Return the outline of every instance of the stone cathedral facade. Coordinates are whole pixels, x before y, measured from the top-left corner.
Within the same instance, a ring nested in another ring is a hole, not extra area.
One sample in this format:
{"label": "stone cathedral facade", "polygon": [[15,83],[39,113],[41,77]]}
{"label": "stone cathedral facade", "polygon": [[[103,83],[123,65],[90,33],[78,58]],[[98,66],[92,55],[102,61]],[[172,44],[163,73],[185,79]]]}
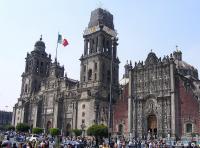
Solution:
{"label": "stone cathedral facade", "polygon": [[[31,53],[27,53],[25,65],[25,70],[22,74],[22,78],[21,93],[17,103],[14,107],[12,123],[16,126],[19,123],[27,123],[32,127],[41,127],[48,131],[49,128],[56,127],[62,129],[67,135],[71,129],[79,128],[77,129],[85,128],[85,129],[93,124],[108,124],[109,112],[109,104],[110,94],[114,99],[118,97],[118,79],[119,60],[117,56],[117,39],[113,21],[113,15],[107,11],[99,8],[91,12],[91,17],[88,26],[84,31],[84,48],[83,53],[80,57],[80,81],[69,78],[64,74],[64,67],[60,65],[56,58],[53,62],[51,56],[52,55],[46,53],[45,48],[46,50],[45,44],[42,40],[42,38],[34,44],[34,49]],[[112,81],[112,93],[110,93],[110,87]]]}
{"label": "stone cathedral facade", "polygon": [[131,136],[139,138],[149,138],[168,137],[166,136],[175,137],[179,137],[187,136],[191,137],[192,133],[200,133],[200,108],[199,104],[200,96],[199,94],[200,90],[200,82],[198,78],[198,71],[192,66],[188,64],[182,60],[182,52],[177,49],[174,53],[169,56],[165,56],[164,58],[158,58],[154,52],[150,52],[144,62],[142,61],[137,62],[133,65],[128,63],[129,74],[128,79],[129,77],[129,88],[127,97],[128,101],[128,130],[127,132],[131,134]]}
{"label": "stone cathedral facade", "polygon": [[19,123],[27,123],[32,127],[40,127],[46,130],[53,127],[61,129],[68,136],[71,129],[85,129],[94,124],[105,124],[112,128],[113,135],[130,136],[138,138],[154,138],[171,136],[174,137],[191,136],[191,133],[200,133],[200,108],[199,104],[200,96],[200,82],[197,69],[182,60],[182,52],[178,50],[169,55],[159,59],[152,50],[148,55],[145,61],[134,62],[136,64],[128,63],[125,66],[125,73],[122,80],[119,83],[119,60],[117,56],[117,34],[113,22],[113,15],[105,10],[98,8],[92,12],[88,26],[84,31],[83,37],[84,41],[83,53],[80,57],[80,81],[75,80],[68,77],[64,73],[64,67],[60,65],[56,58],[53,62],[50,54],[47,54],[45,44],[41,39],[34,44],[34,50],[27,54],[25,61],[25,70],[22,74],[21,94],[13,110],[12,124],[16,126]]}

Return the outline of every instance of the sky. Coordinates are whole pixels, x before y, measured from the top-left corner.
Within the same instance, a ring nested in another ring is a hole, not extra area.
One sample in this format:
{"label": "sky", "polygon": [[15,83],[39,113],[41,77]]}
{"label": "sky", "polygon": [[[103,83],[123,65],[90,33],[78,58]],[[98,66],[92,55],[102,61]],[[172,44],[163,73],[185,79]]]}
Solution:
{"label": "sky", "polygon": [[199,57],[200,47],[200,0],[13,0],[0,0],[0,65],[1,69],[0,82],[0,110],[12,111],[13,107],[20,95],[21,83],[21,75],[24,71],[25,67],[25,58],[27,53],[33,50],[35,42],[39,40],[41,33],[46,46],[46,52],[51,54],[54,59],[58,32],[59,32],[69,41],[69,46],[65,47],[59,46],[58,51],[58,60],[64,67],[68,77],[79,80],[80,74],[80,63],[79,59],[83,52],[83,32],[89,22],[91,11],[99,7],[107,10],[114,15],[114,24],[118,34],[119,41],[118,52],[118,56],[120,60],[119,74],[121,79],[124,72],[124,66],[127,60],[137,61],[145,60],[148,54],[152,49],[158,57],[162,57],[171,53],[176,49],[176,44],[183,53],[183,60],[200,70],[200,61]]}

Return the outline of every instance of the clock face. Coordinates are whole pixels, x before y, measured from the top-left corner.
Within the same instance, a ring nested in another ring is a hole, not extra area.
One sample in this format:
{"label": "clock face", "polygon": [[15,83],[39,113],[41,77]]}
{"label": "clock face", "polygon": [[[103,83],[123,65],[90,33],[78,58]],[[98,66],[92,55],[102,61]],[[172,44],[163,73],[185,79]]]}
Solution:
{"label": "clock face", "polygon": [[95,32],[100,30],[99,24],[98,26],[94,26],[90,28],[85,29],[84,31],[84,35],[87,35]]}
{"label": "clock face", "polygon": [[[93,33],[99,31],[100,29],[99,25],[95,26],[94,26],[90,28],[86,28],[84,31],[84,35],[88,35]],[[103,28],[103,32],[104,31],[108,34],[114,37],[118,36],[117,35],[117,32],[114,30],[113,30],[106,26],[104,26]]]}

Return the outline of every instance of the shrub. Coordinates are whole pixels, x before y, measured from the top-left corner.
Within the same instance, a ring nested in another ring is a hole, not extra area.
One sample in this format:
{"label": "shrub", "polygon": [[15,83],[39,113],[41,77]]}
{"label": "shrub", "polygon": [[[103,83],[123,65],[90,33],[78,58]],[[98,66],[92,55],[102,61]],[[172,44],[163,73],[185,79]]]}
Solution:
{"label": "shrub", "polygon": [[32,130],[33,135],[34,134],[39,134],[43,133],[43,129],[38,127],[34,128]]}
{"label": "shrub", "polygon": [[95,124],[91,126],[87,129],[87,134],[91,136],[95,136],[106,137],[108,136],[108,130],[107,126],[106,126],[102,124],[100,125]]}
{"label": "shrub", "polygon": [[80,129],[73,129],[72,131],[75,135],[76,136],[80,136],[82,134],[82,130]]}
{"label": "shrub", "polygon": [[23,123],[18,123],[16,127],[16,130],[20,132],[28,132],[30,128],[31,127],[27,124]]}
{"label": "shrub", "polygon": [[60,134],[60,130],[57,128],[50,128],[49,131],[52,136],[56,136]]}

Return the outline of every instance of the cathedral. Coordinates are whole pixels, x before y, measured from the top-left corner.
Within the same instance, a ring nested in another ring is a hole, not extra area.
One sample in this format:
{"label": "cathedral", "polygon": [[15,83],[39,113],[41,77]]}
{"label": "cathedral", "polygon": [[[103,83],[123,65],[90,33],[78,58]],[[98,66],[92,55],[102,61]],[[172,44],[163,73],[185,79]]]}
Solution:
{"label": "cathedral", "polygon": [[107,11],[100,8],[92,11],[88,26],[84,31],[83,37],[84,39],[84,48],[83,53],[80,57],[80,81],[69,78],[64,74],[64,67],[60,65],[56,58],[53,62],[50,54],[47,54],[45,50],[46,48],[42,38],[34,44],[34,50],[27,54],[25,64],[25,70],[22,74],[22,78],[21,93],[17,103],[14,105],[12,124],[16,126],[19,123],[25,123],[29,124],[31,128],[36,127],[41,127],[46,131],[50,128],[58,128],[68,135],[71,129],[85,129],[94,124],[103,124],[108,125],[112,119],[112,105],[115,99],[113,98],[118,98],[118,82],[119,60],[117,56],[117,34],[114,27],[113,20],[113,15]]}
{"label": "cathedral", "polygon": [[42,127],[46,132],[50,128],[60,128],[65,135],[70,135],[71,129],[80,129],[85,130],[90,126],[94,124],[103,124],[108,125],[110,132],[115,135],[147,139],[165,137],[177,137],[190,136],[194,134],[200,133],[200,82],[197,69],[182,60],[182,53],[178,48],[170,55],[160,58],[152,51],[148,54],[146,60],[133,63],[128,61],[125,67],[125,71],[122,79],[119,82],[119,60],[117,54],[117,34],[113,22],[113,15],[106,10],[99,8],[92,11],[89,23],[83,34],[84,44],[83,53],[80,57],[80,81],[69,78],[64,73],[64,67],[60,65],[57,59],[52,60],[51,55],[46,53],[46,47],[42,38],[34,44],[34,49],[25,57],[25,69],[22,75],[21,93],[19,98],[13,109],[13,113],[12,124],[16,126],[19,123],[25,123],[29,124],[31,128],[36,127]]}
{"label": "cathedral", "polygon": [[150,52],[144,62],[139,61],[138,63],[135,63],[134,67],[130,69],[129,77],[130,81],[129,86],[129,96],[128,100],[129,118],[129,130],[132,131],[133,135],[137,137],[153,136],[154,137],[164,137],[169,134],[171,137],[191,136],[191,133],[199,133],[199,127],[200,123],[199,118],[199,93],[198,95],[199,90],[200,82],[198,78],[198,71],[192,66],[188,64],[182,60],[182,52],[177,49],[174,53],[169,56],[165,56],[164,58],[158,58],[154,52]]}
{"label": "cathedral", "polygon": [[122,91],[119,98],[114,106],[114,120],[113,133],[120,135],[125,135],[130,137],[146,139],[157,138],[165,138],[169,137],[178,138],[197,136],[200,132],[200,81],[198,77],[198,71],[194,67],[182,60],[182,52],[177,48],[171,55],[158,58],[155,53],[151,51],[147,56],[146,60],[133,63],[130,62],[125,65],[125,73],[123,78],[120,82],[122,89]]}

